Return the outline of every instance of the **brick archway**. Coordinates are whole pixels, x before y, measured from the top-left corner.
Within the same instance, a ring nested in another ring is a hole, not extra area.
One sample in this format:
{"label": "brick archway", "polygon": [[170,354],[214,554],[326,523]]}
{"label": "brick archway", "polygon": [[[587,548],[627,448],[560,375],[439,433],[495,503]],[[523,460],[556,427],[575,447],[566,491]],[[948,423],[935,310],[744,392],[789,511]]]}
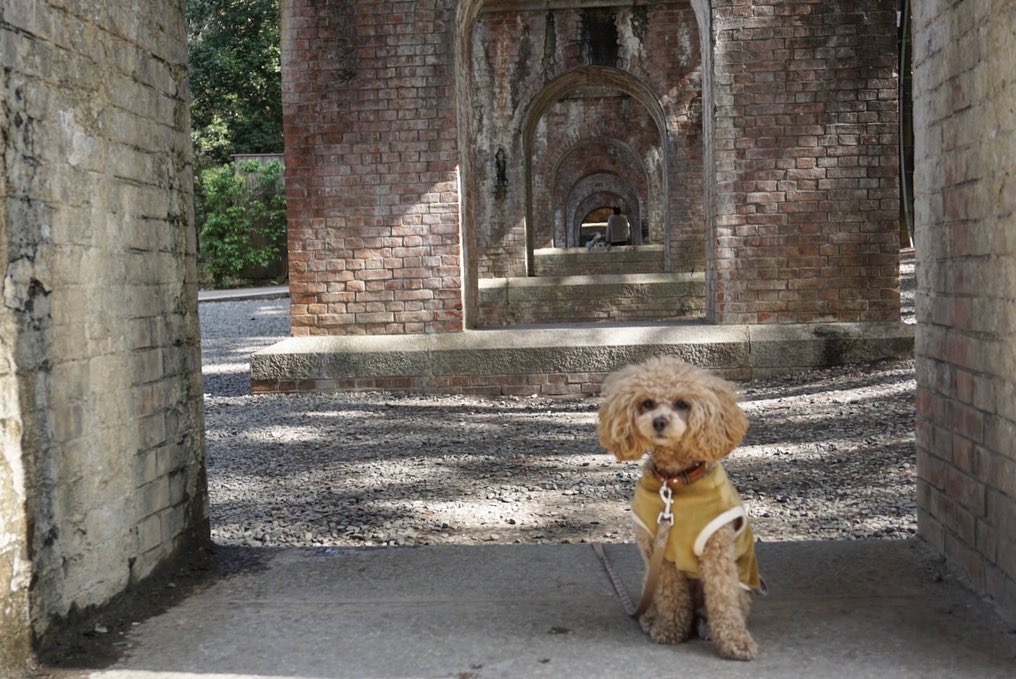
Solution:
{"label": "brick archway", "polygon": [[580,231],[584,218],[589,212],[601,207],[620,207],[631,223],[633,243],[641,242],[640,236],[642,220],[638,198],[631,186],[622,176],[610,173],[595,173],[579,179],[571,189],[566,200],[566,224],[568,228],[568,242],[570,247],[581,246]]}
{"label": "brick archway", "polygon": [[[535,231],[527,226],[534,224],[532,149],[537,128],[543,116],[555,102],[568,95],[591,85],[613,88],[625,94],[644,108],[656,126],[660,140],[668,140],[666,115],[654,93],[643,83],[630,74],[619,69],[600,66],[587,66],[574,69],[547,84],[530,105],[526,113],[522,136],[523,142],[526,212],[526,271],[531,272],[535,269],[532,260],[535,243]],[[668,156],[669,143],[663,142],[662,147],[662,193],[667,196]],[[665,224],[668,219],[667,205],[665,201],[662,219]],[[669,262],[665,255],[665,268],[669,268]],[[664,230],[665,239],[669,238]]]}
{"label": "brick archway", "polygon": [[[624,142],[615,138],[597,138],[578,140],[548,158],[546,163],[551,169],[542,173],[543,178],[549,178],[550,191],[538,192],[533,200],[536,211],[534,228],[539,238],[547,238],[540,218],[548,214],[554,214],[553,240],[558,247],[575,247],[574,216],[567,208],[568,198],[576,184],[591,173],[606,173],[624,177],[631,194],[632,206],[638,210],[640,218],[662,224],[663,197],[660,188],[662,181],[662,168],[648,169],[642,156]],[[546,210],[543,215],[538,210]]]}
{"label": "brick archway", "polygon": [[[532,270],[533,205],[530,200],[534,169],[530,163],[536,110],[553,102],[552,89],[571,80],[572,89],[583,78],[611,88],[652,111],[651,118],[663,141],[659,154],[664,177],[657,193],[669,218],[653,220],[672,223],[677,233],[664,255],[669,262],[672,250],[682,271],[700,270],[705,248],[702,148],[700,45],[709,46],[708,34],[703,38],[703,18],[708,16],[708,1],[699,0],[691,5],[647,3],[656,31],[642,34],[632,8],[618,5],[613,14],[622,40],[616,65],[605,65],[585,49],[579,26],[580,6],[564,4],[541,11],[498,0],[467,0],[456,5],[455,84],[458,125],[463,307],[466,327],[475,327],[479,278],[525,275]],[[557,16],[557,52],[542,22],[552,14]],[[503,184],[495,185],[496,158],[501,158]],[[508,76],[493,77],[496,68],[523,69]],[[508,106],[496,117],[488,113],[496,106]],[[494,93],[476,88],[477,77]],[[497,204],[490,197],[496,194],[505,198]],[[591,74],[613,74],[590,79]]]}

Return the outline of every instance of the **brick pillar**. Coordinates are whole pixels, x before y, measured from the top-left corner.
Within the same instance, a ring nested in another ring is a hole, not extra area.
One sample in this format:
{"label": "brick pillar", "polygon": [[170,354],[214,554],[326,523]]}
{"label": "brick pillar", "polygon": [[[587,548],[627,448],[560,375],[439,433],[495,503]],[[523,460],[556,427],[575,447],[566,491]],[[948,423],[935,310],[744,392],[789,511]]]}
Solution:
{"label": "brick pillar", "polygon": [[842,321],[890,321],[899,319],[897,110],[895,1],[885,0],[817,3],[809,0],[771,0],[746,4],[740,0],[715,0],[712,4],[713,57],[712,94],[715,111],[712,152],[715,165],[710,253],[711,319],[718,323],[752,323]]}
{"label": "brick pillar", "polygon": [[917,409],[918,494],[920,534],[961,568],[976,589],[994,598],[1004,615],[1016,622],[1016,311],[1016,232],[1012,226],[1016,200],[1011,177],[1016,158],[1016,114],[1013,110],[1012,55],[1016,49],[1016,14],[1008,1],[979,3],[913,3],[916,251],[918,280],[916,345],[918,386]]}
{"label": "brick pillar", "polygon": [[379,2],[372,0],[284,0],[280,3],[282,44],[292,334],[393,334],[460,331],[463,327],[460,257],[457,129],[453,64],[454,1],[448,0],[427,3]]}

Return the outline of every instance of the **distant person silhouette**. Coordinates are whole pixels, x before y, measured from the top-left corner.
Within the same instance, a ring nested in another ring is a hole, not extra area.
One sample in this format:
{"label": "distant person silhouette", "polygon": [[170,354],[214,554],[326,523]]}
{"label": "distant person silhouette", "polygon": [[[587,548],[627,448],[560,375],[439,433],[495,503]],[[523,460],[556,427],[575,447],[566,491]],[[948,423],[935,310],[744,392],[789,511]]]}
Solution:
{"label": "distant person silhouette", "polygon": [[627,244],[630,240],[630,224],[626,216],[622,214],[620,207],[613,207],[613,213],[608,220],[606,230],[606,239],[609,245],[620,245]]}

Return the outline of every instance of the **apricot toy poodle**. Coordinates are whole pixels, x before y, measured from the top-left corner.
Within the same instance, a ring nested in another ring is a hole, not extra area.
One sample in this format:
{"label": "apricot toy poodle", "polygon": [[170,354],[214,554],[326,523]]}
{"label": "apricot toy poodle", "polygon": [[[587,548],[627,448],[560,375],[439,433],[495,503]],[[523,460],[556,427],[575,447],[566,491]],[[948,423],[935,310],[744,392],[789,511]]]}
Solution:
{"label": "apricot toy poodle", "polygon": [[644,630],[658,643],[681,643],[697,631],[704,638],[711,638],[723,657],[745,660],[755,657],[758,648],[746,626],[752,590],[764,590],[755,556],[752,530],[739,497],[720,463],[742,440],[748,425],[731,383],[673,357],[659,357],[615,371],[604,382],[598,429],[600,443],[620,461],[638,460],[648,452],[632,503],[637,542],[648,567],[653,558],[659,519],[667,523],[665,502],[673,518],[651,603],[639,619]]}

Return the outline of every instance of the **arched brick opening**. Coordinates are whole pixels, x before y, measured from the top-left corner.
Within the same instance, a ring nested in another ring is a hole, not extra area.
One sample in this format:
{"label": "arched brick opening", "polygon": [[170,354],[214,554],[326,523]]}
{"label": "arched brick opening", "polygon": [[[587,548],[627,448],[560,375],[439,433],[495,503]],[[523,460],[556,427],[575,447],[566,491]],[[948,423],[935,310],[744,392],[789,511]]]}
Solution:
{"label": "arched brick opening", "polygon": [[[862,0],[847,7],[793,0],[779,13],[764,5],[639,0],[631,5],[558,0],[545,4],[513,1],[376,4],[293,0],[301,25],[292,29],[292,59],[287,154],[293,204],[290,219],[294,334],[392,334],[456,332],[475,301],[478,278],[520,277],[532,273],[534,150],[540,138],[538,104],[558,105],[567,120],[570,97],[596,100],[604,109],[652,103],[651,125],[665,131],[661,156],[665,171],[666,261],[674,272],[707,271],[710,319],[717,323],[891,321],[898,317],[898,237],[893,254],[895,186],[893,63],[894,14],[876,0]],[[355,8],[365,37],[403,45],[404,56],[366,48],[361,55],[341,28]],[[458,24],[447,26],[447,11],[458,7]],[[549,97],[546,93],[565,81],[572,88]],[[591,75],[581,87],[569,80],[577,73]],[[829,51],[846,40],[850,49]],[[454,55],[455,82],[448,77]],[[414,120],[415,110],[432,119]]]}
{"label": "arched brick opening", "polygon": [[580,141],[562,150],[556,157],[552,156],[548,164],[554,169],[542,176],[549,176],[551,180],[548,184],[553,191],[538,191],[534,197],[534,204],[538,244],[545,235],[540,229],[545,214],[541,210],[551,211],[555,217],[553,237],[555,247],[573,247],[577,244],[573,238],[576,234],[571,230],[574,218],[567,206],[575,186],[589,174],[602,173],[623,177],[633,196],[632,208],[638,208],[640,223],[644,218],[657,224],[662,235],[663,197],[659,187],[662,182],[662,168],[658,167],[653,171],[648,170],[642,156],[626,144],[616,139],[604,138],[596,138]]}
{"label": "arched brick opening", "polygon": [[610,172],[628,177],[640,198],[641,213],[659,228],[657,242],[662,242],[664,199],[663,190],[662,144],[656,125],[643,107],[633,104],[629,96],[614,96],[619,114],[626,110],[626,115],[615,115],[608,123],[601,118],[584,116],[580,126],[542,124],[538,130],[536,148],[533,153],[534,219],[533,227],[537,248],[548,242],[548,233],[552,231],[555,247],[573,246],[562,211],[568,192],[578,179],[593,172]]}
{"label": "arched brick opening", "polygon": [[[646,111],[655,124],[660,140],[667,140],[666,116],[654,93],[644,84],[629,74],[614,68],[595,66],[588,66],[574,69],[546,85],[532,103],[527,114],[523,134],[523,152],[525,159],[527,225],[534,224],[533,207],[534,190],[532,160],[534,142],[537,130],[543,116],[554,103],[567,96],[589,86],[606,87],[625,94]],[[535,268],[532,261],[536,235],[534,229],[526,228],[526,244],[527,272]],[[668,160],[667,153],[668,143],[663,142],[662,175],[662,193],[667,194]],[[662,217],[664,223],[668,222],[667,204],[665,202]],[[664,240],[668,240],[669,236],[664,229]],[[669,267],[669,260],[665,257],[665,267]]]}
{"label": "arched brick opening", "polygon": [[[644,109],[663,142],[657,156],[664,171],[658,194],[671,223],[665,259],[682,271],[702,270],[705,258],[702,112],[700,38],[701,17],[695,7],[678,3],[651,2],[637,7],[618,6],[609,8],[619,32],[616,60],[606,64],[579,40],[580,6],[566,3],[548,8],[520,7],[501,1],[467,0],[457,5],[455,78],[459,147],[460,229],[462,249],[463,310],[466,327],[476,327],[479,278],[523,276],[533,272],[533,210],[530,187],[534,177],[530,154],[541,115],[567,91],[578,92],[582,86],[610,89],[633,105]],[[645,11],[650,14],[649,33],[642,32]],[[557,33],[553,31],[546,21],[556,21]],[[641,212],[643,218],[652,211],[651,204]],[[501,77],[492,77],[495,64]]]}
{"label": "arched brick opening", "polygon": [[633,243],[641,230],[641,213],[637,196],[622,176],[609,173],[597,173],[584,177],[578,181],[569,193],[565,203],[567,212],[567,222],[569,229],[569,241],[574,248],[585,244],[581,241],[580,232],[584,219],[591,212],[601,208],[611,209],[618,206],[627,217],[631,225]]}

